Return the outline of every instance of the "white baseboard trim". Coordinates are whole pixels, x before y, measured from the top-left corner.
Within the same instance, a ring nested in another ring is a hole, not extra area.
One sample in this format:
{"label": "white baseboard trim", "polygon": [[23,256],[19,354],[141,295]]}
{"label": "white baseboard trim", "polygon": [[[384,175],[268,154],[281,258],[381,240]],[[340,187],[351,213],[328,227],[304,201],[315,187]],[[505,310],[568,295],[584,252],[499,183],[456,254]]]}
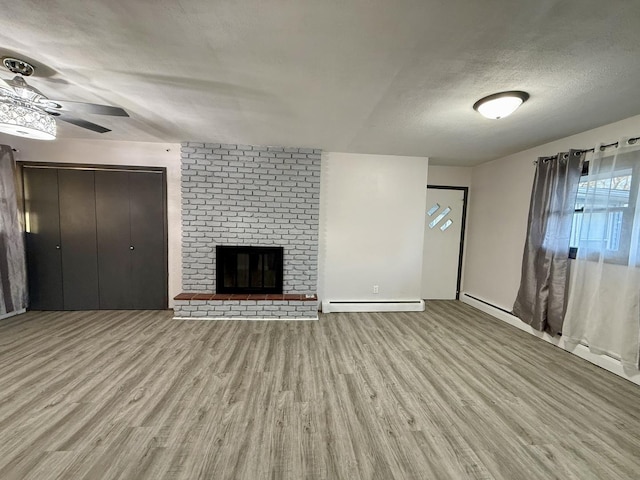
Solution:
{"label": "white baseboard trim", "polygon": [[617,359],[604,355],[593,354],[586,346],[580,344],[574,347],[570,347],[566,345],[562,337],[553,337],[549,334],[538,331],[526,324],[516,317],[497,308],[470,297],[464,292],[460,297],[461,301],[478,309],[504,322],[541,339],[560,348],[604,369],[640,386],[640,372],[626,370]]}
{"label": "white baseboard trim", "polygon": [[278,318],[270,317],[272,318],[262,317],[180,317],[174,316],[173,319],[175,320],[194,321],[316,321],[320,320],[318,316],[312,317],[303,317],[295,318],[297,317],[285,318]]}
{"label": "white baseboard trim", "polygon": [[401,301],[340,301],[322,300],[322,313],[341,312],[386,312],[409,311],[424,311],[425,307],[424,300]]}
{"label": "white baseboard trim", "polygon": [[26,313],[26,309],[21,309],[19,310],[10,312],[5,314],[1,314],[0,316],[0,320],[2,320],[18,315]]}

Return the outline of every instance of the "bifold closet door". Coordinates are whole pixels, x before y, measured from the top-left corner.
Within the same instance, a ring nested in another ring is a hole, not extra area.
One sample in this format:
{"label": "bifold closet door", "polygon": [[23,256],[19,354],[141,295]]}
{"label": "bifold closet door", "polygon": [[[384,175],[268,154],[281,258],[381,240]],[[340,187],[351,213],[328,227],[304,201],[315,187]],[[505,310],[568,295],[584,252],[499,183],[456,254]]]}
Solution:
{"label": "bifold closet door", "polygon": [[165,225],[163,175],[159,172],[129,172],[131,242],[130,246],[132,309],[162,309],[167,308],[167,264],[165,256]]}
{"label": "bifold closet door", "polygon": [[95,171],[95,196],[96,200],[98,269],[99,273],[100,295],[100,309],[133,309],[131,298],[131,282],[129,192],[128,171]]}
{"label": "bifold closet door", "polygon": [[96,211],[94,181],[94,170],[59,169],[58,174],[59,208],[62,271],[63,304],[65,310],[92,310],[99,309],[98,264],[96,233]]}
{"label": "bifold closet door", "polygon": [[155,309],[167,308],[167,265],[164,176],[162,172],[34,167],[25,166],[23,170],[24,178],[27,251],[30,308],[34,310]]}
{"label": "bifold closet door", "polygon": [[162,173],[125,171],[106,171],[96,171],[96,200],[99,274],[100,282],[100,308],[105,309],[165,309],[167,304],[164,195],[163,178]]}
{"label": "bifold closet door", "polygon": [[63,301],[60,226],[58,195],[58,173],[57,169],[32,168],[25,168],[23,172],[24,178],[24,188],[28,278],[29,290],[29,304],[31,309],[38,310],[60,310],[64,308]]}

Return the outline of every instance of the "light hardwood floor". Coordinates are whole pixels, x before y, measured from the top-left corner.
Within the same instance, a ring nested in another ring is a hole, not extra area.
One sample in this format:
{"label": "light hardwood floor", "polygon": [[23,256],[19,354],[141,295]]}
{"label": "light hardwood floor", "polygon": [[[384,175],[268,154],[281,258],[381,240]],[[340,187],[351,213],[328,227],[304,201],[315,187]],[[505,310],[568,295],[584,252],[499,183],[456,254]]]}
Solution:
{"label": "light hardwood floor", "polygon": [[33,312],[0,322],[0,479],[251,479],[581,479],[640,479],[640,388],[461,303],[440,301],[428,303],[425,313],[324,314],[318,322],[208,322],[171,320],[171,312]]}

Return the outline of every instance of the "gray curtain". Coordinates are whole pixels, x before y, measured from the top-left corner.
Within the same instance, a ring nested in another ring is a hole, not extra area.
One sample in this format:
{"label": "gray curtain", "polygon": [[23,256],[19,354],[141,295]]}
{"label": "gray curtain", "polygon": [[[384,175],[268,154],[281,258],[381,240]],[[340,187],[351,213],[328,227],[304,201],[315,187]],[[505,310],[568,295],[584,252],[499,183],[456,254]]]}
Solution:
{"label": "gray curtain", "polygon": [[574,150],[559,153],[556,157],[543,157],[538,159],[531,198],[527,234],[523,257],[521,283],[513,308],[513,314],[537,330],[546,331],[553,335],[561,333],[566,306],[566,294],[568,286],[569,248],[572,222],[578,185],[580,179],[585,152]]}
{"label": "gray curtain", "polygon": [[15,182],[15,165],[11,147],[4,145],[0,145],[0,316],[24,309],[27,305],[27,292],[25,258],[24,241],[20,224]]}

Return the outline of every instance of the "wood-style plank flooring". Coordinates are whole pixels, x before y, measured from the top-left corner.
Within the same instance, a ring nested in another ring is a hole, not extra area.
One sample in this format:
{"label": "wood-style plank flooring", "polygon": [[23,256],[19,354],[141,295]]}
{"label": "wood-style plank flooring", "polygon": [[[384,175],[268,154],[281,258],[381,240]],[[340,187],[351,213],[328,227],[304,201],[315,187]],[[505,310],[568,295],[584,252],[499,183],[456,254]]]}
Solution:
{"label": "wood-style plank flooring", "polygon": [[0,322],[0,479],[167,479],[381,479],[640,479],[640,388],[563,351],[456,301],[429,302],[425,313],[329,314],[314,322],[217,322],[172,320],[170,312],[33,312]]}

